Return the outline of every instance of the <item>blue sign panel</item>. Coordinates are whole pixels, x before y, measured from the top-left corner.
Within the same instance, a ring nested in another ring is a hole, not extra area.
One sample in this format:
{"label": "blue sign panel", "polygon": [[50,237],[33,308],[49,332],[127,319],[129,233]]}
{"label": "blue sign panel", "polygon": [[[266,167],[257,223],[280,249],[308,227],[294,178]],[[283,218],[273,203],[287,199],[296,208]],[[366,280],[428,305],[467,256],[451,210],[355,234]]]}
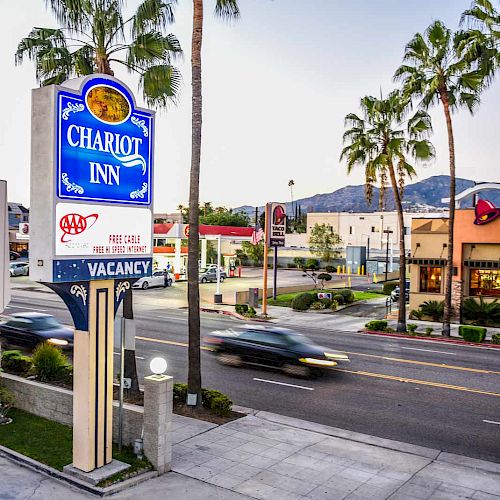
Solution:
{"label": "blue sign panel", "polygon": [[96,280],[121,279],[141,278],[152,274],[152,258],[127,258],[105,259],[93,259],[85,259],[53,260],[53,282],[57,283]]}
{"label": "blue sign panel", "polygon": [[59,90],[57,98],[57,123],[56,156],[57,160],[56,193],[59,198],[86,201],[141,205],[150,205],[152,200],[153,128],[153,113],[135,108],[134,100],[128,89],[117,81],[101,77],[89,79],[78,94],[63,90]]}

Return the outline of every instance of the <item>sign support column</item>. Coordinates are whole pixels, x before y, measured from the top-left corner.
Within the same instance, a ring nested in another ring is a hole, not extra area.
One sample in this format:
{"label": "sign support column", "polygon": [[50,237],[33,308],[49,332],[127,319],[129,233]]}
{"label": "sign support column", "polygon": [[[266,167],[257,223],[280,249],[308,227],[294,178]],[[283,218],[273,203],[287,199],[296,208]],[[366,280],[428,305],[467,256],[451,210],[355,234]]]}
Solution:
{"label": "sign support column", "polygon": [[269,227],[269,205],[270,204],[266,203],[265,210],[265,230],[264,239],[263,276],[263,287],[262,308],[262,312],[263,316],[267,316],[267,291],[268,259],[268,249]]}

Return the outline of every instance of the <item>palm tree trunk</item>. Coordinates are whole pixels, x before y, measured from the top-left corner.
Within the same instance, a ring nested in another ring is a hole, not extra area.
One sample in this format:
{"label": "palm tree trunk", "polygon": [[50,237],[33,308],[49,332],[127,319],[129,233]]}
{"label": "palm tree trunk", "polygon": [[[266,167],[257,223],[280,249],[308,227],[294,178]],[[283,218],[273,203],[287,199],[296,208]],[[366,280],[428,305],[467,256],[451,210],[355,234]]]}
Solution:
{"label": "palm tree trunk", "polygon": [[454,230],[455,208],[455,193],[456,185],[455,162],[455,154],[453,130],[449,105],[449,101],[447,89],[440,90],[440,95],[443,106],[447,126],[449,151],[450,186],[449,221],[447,255],[447,262],[445,280],[444,314],[443,317],[443,336],[450,337],[450,327],[452,308],[452,291],[453,259]]}
{"label": "palm tree trunk", "polygon": [[202,42],[203,12],[203,0],[193,0],[193,17],[192,50],[191,62],[192,66],[192,150],[190,180],[189,207],[189,221],[190,227],[188,245],[188,339],[189,343],[188,352],[188,394],[196,394],[196,405],[201,406],[201,371],[200,338],[199,284],[199,271],[198,267],[199,251],[199,186],[201,147],[202,110],[201,50]]}
{"label": "palm tree trunk", "polygon": [[392,162],[389,166],[389,173],[394,196],[395,203],[398,216],[399,228],[399,285],[400,291],[399,295],[397,332],[406,332],[406,301],[405,297],[406,293],[406,256],[405,245],[404,222],[402,203],[402,196],[399,189],[393,165]]}

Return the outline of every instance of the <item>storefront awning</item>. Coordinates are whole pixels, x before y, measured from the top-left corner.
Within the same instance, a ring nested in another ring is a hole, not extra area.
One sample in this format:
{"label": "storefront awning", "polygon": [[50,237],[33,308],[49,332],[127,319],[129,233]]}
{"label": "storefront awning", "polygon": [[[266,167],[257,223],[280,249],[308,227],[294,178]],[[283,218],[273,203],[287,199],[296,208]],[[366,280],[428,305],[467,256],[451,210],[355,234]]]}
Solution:
{"label": "storefront awning", "polygon": [[500,260],[492,261],[481,261],[471,260],[468,260],[464,261],[464,266],[473,268],[488,269],[500,269]]}
{"label": "storefront awning", "polygon": [[409,258],[407,263],[414,264],[422,265],[435,266],[445,266],[447,262],[447,259],[443,259],[423,258]]}

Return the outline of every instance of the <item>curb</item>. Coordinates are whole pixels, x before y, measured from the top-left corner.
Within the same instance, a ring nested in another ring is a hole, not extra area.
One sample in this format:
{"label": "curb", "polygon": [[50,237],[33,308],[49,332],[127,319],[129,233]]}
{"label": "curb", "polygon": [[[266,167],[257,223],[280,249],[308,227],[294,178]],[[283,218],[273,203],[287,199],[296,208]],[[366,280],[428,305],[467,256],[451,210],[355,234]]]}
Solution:
{"label": "curb", "polygon": [[248,318],[241,315],[237,313],[232,311],[224,310],[213,309],[205,307],[200,307],[200,311],[210,313],[229,316],[239,320],[247,322],[249,321],[253,322],[257,322],[268,323],[269,320],[258,318]]}
{"label": "curb", "polygon": [[148,471],[143,474],[139,474],[123,481],[104,488],[91,486],[90,484],[75,477],[67,474],[8,448],[0,445],[0,455],[16,463],[21,466],[25,467],[78,488],[94,495],[102,497],[114,494],[153,478],[159,476],[158,471]]}
{"label": "curb", "polygon": [[383,336],[389,337],[402,338],[410,340],[423,340],[441,342],[452,344],[461,345],[465,345],[477,347],[488,348],[500,349],[500,344],[484,343],[479,343],[469,342],[457,339],[447,338],[441,338],[426,336],[412,336],[403,334],[374,331],[370,330],[362,329],[357,332],[367,334]]}

